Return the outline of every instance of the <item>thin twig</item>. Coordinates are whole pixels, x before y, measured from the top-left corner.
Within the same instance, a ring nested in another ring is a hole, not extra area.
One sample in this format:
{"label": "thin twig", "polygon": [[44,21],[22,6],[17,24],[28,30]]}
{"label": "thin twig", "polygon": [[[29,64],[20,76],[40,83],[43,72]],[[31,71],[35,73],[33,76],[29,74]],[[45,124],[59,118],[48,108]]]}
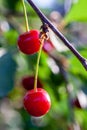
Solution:
{"label": "thin twig", "polygon": [[75,48],[64,36],[52,23],[41,11],[34,3],[32,0],[27,0],[27,1],[32,7],[35,11],[41,20],[43,24],[44,23],[48,24],[48,25],[53,32],[62,40],[60,41],[64,41],[63,42],[72,52],[78,59],[87,71],[87,61]]}

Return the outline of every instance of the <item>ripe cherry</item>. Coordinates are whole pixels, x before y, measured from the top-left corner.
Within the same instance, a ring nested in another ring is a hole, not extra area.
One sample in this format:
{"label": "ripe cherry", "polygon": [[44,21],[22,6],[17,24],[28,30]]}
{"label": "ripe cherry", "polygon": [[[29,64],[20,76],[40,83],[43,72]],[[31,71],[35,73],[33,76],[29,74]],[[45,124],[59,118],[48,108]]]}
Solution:
{"label": "ripe cherry", "polygon": [[[35,77],[33,76],[26,76],[24,77],[23,77],[21,82],[23,86],[26,90],[30,90],[33,89],[34,85],[34,81]],[[37,79],[37,84],[38,88],[42,88],[42,85],[39,79]]]}
{"label": "ripe cherry", "polygon": [[73,106],[78,108],[83,109],[87,108],[87,97],[85,93],[81,90],[77,93],[77,96],[72,100],[72,104]]}
{"label": "ripe cherry", "polygon": [[38,117],[45,115],[49,110],[51,106],[50,96],[49,95],[45,90],[41,88],[37,88],[37,91],[36,91],[33,89],[27,92],[25,96],[24,97],[24,106],[28,113],[33,116]]}
{"label": "ripe cherry", "polygon": [[31,30],[28,32],[26,32],[22,34],[18,37],[18,46],[19,50],[25,54],[33,54],[39,51],[40,45],[39,38],[39,34],[40,34],[38,30]]}
{"label": "ripe cherry", "polygon": [[81,105],[78,99],[79,98],[76,98],[72,100],[72,104],[74,107],[81,108]]}
{"label": "ripe cherry", "polygon": [[46,40],[44,42],[43,48],[44,52],[48,53],[49,54],[54,48],[54,47],[51,41],[50,40],[50,39]]}

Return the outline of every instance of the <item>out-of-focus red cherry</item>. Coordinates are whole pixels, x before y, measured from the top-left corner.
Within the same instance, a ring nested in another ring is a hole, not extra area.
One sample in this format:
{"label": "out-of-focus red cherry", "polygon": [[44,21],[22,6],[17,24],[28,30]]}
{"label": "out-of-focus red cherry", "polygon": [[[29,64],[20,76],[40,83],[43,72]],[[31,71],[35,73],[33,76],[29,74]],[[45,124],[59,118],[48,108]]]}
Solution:
{"label": "out-of-focus red cherry", "polygon": [[[23,77],[21,82],[23,87],[27,90],[30,90],[34,88],[34,81],[35,77],[33,76],[27,76]],[[38,88],[42,88],[43,86],[40,80],[39,79],[38,77],[37,82],[37,86]]]}
{"label": "out-of-focus red cherry", "polygon": [[77,95],[72,101],[72,103],[73,107],[77,107],[78,108],[83,109],[87,108],[87,97],[85,93],[81,90],[77,93]]}
{"label": "out-of-focus red cherry", "polygon": [[48,114],[48,110],[49,111],[51,106],[51,102],[49,94],[48,94],[46,90],[45,92],[45,90],[41,88],[37,88],[37,91],[36,91],[33,89],[28,91],[24,97],[24,107],[28,113],[32,116],[39,117],[45,115],[47,112]]}
{"label": "out-of-focus red cherry", "polygon": [[54,49],[54,47],[50,39],[44,41],[43,50],[44,52],[49,53]]}
{"label": "out-of-focus red cherry", "polygon": [[28,32],[26,32],[22,34],[18,37],[18,46],[19,50],[25,54],[33,54],[39,51],[40,46],[39,37],[40,32],[37,30],[31,30]]}
{"label": "out-of-focus red cherry", "polygon": [[82,108],[80,103],[78,99],[79,98],[76,98],[72,100],[72,103],[73,107]]}

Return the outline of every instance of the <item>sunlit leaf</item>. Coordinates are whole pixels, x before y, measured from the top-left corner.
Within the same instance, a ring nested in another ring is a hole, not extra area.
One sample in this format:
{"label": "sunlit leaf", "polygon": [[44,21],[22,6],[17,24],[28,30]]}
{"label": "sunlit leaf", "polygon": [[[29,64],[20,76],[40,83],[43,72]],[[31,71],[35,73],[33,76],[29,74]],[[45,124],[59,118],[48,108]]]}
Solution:
{"label": "sunlit leaf", "polygon": [[66,15],[64,19],[65,19],[66,23],[69,23],[74,21],[78,21],[87,22],[87,12],[86,14],[87,10],[87,1],[85,0],[79,0],[73,4],[70,10]]}

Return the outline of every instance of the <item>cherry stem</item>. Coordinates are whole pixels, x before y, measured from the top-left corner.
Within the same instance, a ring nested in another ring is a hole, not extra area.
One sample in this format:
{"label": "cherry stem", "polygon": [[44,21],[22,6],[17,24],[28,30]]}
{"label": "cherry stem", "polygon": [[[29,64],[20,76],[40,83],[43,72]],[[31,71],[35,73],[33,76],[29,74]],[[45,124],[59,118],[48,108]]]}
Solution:
{"label": "cherry stem", "polygon": [[75,48],[64,36],[52,23],[41,11],[33,2],[32,0],[27,0],[27,1],[32,7],[35,11],[41,20],[43,24],[44,23],[48,24],[48,25],[53,32],[62,40],[60,41],[64,41],[63,42],[72,52],[77,58],[86,70],[87,70],[87,59],[84,58]]}
{"label": "cherry stem", "polygon": [[35,78],[34,83],[34,90],[36,93],[37,89],[37,82],[38,74],[39,66],[40,58],[42,50],[43,45],[44,43],[44,39],[40,39],[40,48],[38,54],[36,66]]}
{"label": "cherry stem", "polygon": [[22,0],[22,4],[24,13],[25,19],[26,30],[28,33],[29,29],[28,20],[26,9],[26,8],[24,0]]}

